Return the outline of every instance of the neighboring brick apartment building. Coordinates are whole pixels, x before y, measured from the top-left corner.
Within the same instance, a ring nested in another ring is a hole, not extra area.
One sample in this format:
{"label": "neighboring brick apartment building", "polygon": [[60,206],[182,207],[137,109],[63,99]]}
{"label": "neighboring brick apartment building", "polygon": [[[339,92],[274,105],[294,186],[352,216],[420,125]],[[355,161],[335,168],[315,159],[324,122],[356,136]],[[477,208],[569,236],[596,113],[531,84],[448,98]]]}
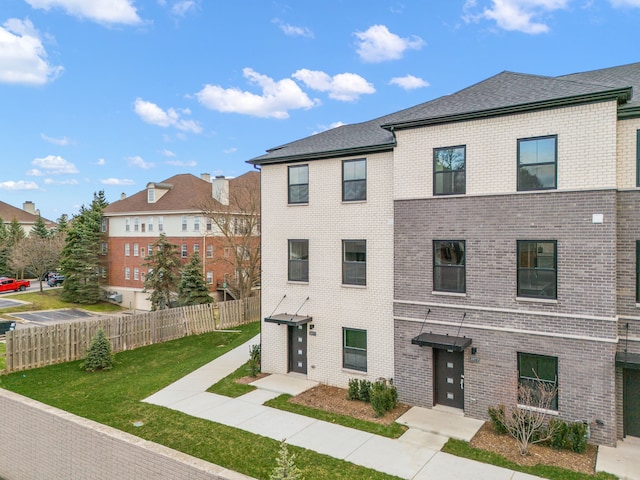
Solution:
{"label": "neighboring brick apartment building", "polygon": [[209,174],[202,174],[200,178],[190,174],[179,174],[158,183],[152,182],[147,184],[146,189],[108,205],[104,210],[103,230],[107,233],[107,240],[102,246],[102,253],[107,256],[106,269],[103,273],[107,290],[111,292],[112,297],[129,308],[148,310],[152,307],[148,299],[149,293],[143,291],[147,269],[144,265],[154,242],[164,233],[168,241],[176,245],[183,262],[187,263],[193,253],[201,255],[204,277],[214,293],[223,290],[226,279],[236,274],[233,255],[214,222],[203,213],[203,206],[208,205],[215,211],[218,204],[221,212],[227,212],[229,207],[234,210],[234,189],[254,188],[259,199],[260,180],[258,172],[247,172],[241,176],[230,179],[222,177],[211,178]]}
{"label": "neighboring brick apartment building", "polygon": [[342,126],[274,149],[249,162],[262,166],[263,217],[262,359],[265,372],[299,372],[314,380],[346,388],[349,378],[392,378],[402,401],[416,406],[455,408],[474,418],[487,418],[487,406],[517,403],[517,385],[547,383],[558,387],[549,412],[568,421],[588,421],[592,442],[612,445],[624,435],[640,436],[640,74],[640,63],[557,77],[547,77],[504,72],[458,92],[366,123]]}

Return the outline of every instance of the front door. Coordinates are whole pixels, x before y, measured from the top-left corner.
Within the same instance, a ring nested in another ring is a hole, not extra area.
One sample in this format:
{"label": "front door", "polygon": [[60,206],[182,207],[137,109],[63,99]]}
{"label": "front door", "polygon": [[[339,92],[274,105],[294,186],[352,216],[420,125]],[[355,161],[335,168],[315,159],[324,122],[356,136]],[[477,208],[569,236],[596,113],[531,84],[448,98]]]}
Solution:
{"label": "front door", "polygon": [[623,410],[624,434],[631,436],[640,437],[640,370],[623,369]]}
{"label": "front door", "polygon": [[288,326],[289,362],[289,371],[303,374],[307,374],[307,324],[292,326]]}
{"label": "front door", "polygon": [[434,349],[434,363],[435,367],[434,392],[435,403],[441,405],[460,409],[464,409],[464,356],[463,352],[441,349]]}

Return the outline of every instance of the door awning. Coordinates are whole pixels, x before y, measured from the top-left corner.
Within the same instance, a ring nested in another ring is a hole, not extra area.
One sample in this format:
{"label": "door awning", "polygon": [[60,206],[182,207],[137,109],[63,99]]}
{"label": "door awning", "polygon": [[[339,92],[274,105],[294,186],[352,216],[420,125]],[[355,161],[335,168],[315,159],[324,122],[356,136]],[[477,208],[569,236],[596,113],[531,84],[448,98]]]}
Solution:
{"label": "door awning", "polygon": [[457,351],[462,351],[472,343],[471,338],[428,333],[422,333],[412,339],[411,343],[415,345],[432,347],[433,348]]}
{"label": "door awning", "polygon": [[293,326],[297,326],[308,323],[312,321],[312,317],[300,315],[284,313],[280,313],[263,318],[265,322],[274,323],[281,325]]}
{"label": "door awning", "polygon": [[640,370],[640,354],[637,354],[625,352],[616,352],[616,366],[629,369]]}

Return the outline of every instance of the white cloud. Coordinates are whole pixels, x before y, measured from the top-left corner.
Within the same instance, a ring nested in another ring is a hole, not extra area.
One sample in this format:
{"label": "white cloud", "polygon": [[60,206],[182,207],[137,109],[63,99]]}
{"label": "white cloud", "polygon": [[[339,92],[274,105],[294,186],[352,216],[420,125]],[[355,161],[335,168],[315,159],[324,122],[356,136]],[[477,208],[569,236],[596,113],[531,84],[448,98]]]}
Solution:
{"label": "white cloud", "polygon": [[396,60],[401,58],[407,49],[412,49],[419,50],[426,44],[419,36],[413,36],[409,38],[402,38],[397,35],[390,32],[386,26],[382,25],[373,25],[364,32],[355,32],[354,34],[358,39],[356,45],[358,54],[363,61],[373,63],[377,63],[390,60]]}
{"label": "white cloud", "polygon": [[168,157],[175,157],[176,155],[173,151],[166,149],[162,149],[160,153],[165,156]]}
{"label": "white cloud", "polygon": [[103,158],[101,158],[97,160],[96,165],[102,166],[106,165],[106,160]]}
{"label": "white cloud", "polygon": [[26,182],[21,180],[19,181],[6,181],[0,182],[0,189],[5,190],[36,190],[39,188],[35,182]]}
{"label": "white cloud", "polygon": [[295,26],[285,23],[281,20],[277,18],[273,19],[273,23],[277,24],[283,33],[288,36],[300,36],[310,38],[314,38],[314,34],[311,30],[306,27]]}
{"label": "white cloud", "polygon": [[165,111],[154,103],[142,100],[141,98],[137,98],[134,103],[134,111],[141,119],[147,123],[163,127],[167,127],[172,126],[180,130],[195,133],[202,133],[202,128],[197,121],[181,119],[181,113],[187,115],[191,113],[189,109],[184,109],[179,112],[172,108]]}
{"label": "white cloud", "polygon": [[197,162],[195,161],[189,161],[171,160],[164,162],[169,165],[183,167],[193,167],[197,166]]}
{"label": "white cloud", "polygon": [[184,16],[188,13],[197,10],[197,3],[192,0],[183,0],[177,2],[173,4],[170,10],[173,15]]}
{"label": "white cloud", "polygon": [[336,100],[345,101],[353,101],[358,99],[360,95],[376,93],[373,85],[357,74],[349,73],[338,74],[332,77],[321,71],[314,71],[306,69],[302,69],[295,72],[292,77],[302,82],[309,88],[325,92],[329,92],[329,97]]}
{"label": "white cloud", "polygon": [[69,162],[60,156],[49,155],[42,158],[35,158],[31,163],[37,168],[30,171],[29,175],[42,175],[46,174],[50,175],[69,174],[77,174],[79,172],[75,165]]}
{"label": "white cloud", "polygon": [[277,81],[256,72],[250,68],[244,68],[243,76],[262,89],[261,95],[235,88],[226,89],[216,85],[207,84],[201,91],[197,92],[196,96],[201,104],[208,108],[216,111],[237,113],[267,118],[285,119],[289,117],[288,110],[304,108],[308,110],[319,103],[310,99],[293,80],[287,78]]}
{"label": "white cloud", "polygon": [[392,85],[396,85],[406,90],[410,90],[420,88],[428,87],[430,84],[426,81],[420,78],[416,77],[412,75],[407,75],[403,77],[395,77],[391,79],[389,83]]}
{"label": "white cloud", "polygon": [[64,70],[62,66],[54,66],[47,59],[48,55],[41,41],[39,33],[29,19],[21,20],[12,17],[0,27],[0,83],[39,85],[55,80]]}
{"label": "white cloud", "polygon": [[60,180],[56,180],[48,178],[43,181],[47,185],[76,185],[79,183],[76,179]]}
{"label": "white cloud", "polygon": [[118,24],[135,25],[141,23],[141,20],[137,13],[137,9],[133,4],[133,0],[24,0],[33,8],[38,9],[42,9],[47,11],[56,8],[62,8],[67,14],[81,18],[85,18],[101,24]]}
{"label": "white cloud", "polygon": [[60,146],[65,146],[71,143],[71,142],[66,136],[61,138],[56,138],[47,136],[47,135],[41,133],[41,138],[46,141]]}
{"label": "white cloud", "polygon": [[228,154],[232,154],[237,152],[239,150],[235,147],[233,147],[223,150],[223,153]]}
{"label": "white cloud", "polygon": [[106,179],[101,179],[98,181],[102,184],[107,185],[134,185],[135,183],[132,179],[128,179],[108,178]]}
{"label": "white cloud", "polygon": [[128,165],[131,167],[135,167],[143,169],[149,169],[154,167],[155,165],[154,163],[146,162],[142,157],[138,156],[134,156],[132,157],[128,157]]}
{"label": "white cloud", "polygon": [[472,13],[473,9],[477,6],[477,0],[469,0],[465,3],[464,10],[465,14],[463,18],[467,23],[484,19],[495,21],[499,28],[509,31],[517,31],[529,34],[538,34],[545,33],[549,31],[548,25],[540,21],[541,17],[556,10],[566,8],[569,0],[491,0],[491,7],[484,8],[481,13]]}
{"label": "white cloud", "polygon": [[313,135],[320,133],[324,131],[330,130],[341,126],[346,125],[344,122],[339,121],[329,124],[328,126],[324,125],[319,125],[319,130],[312,132],[312,136]]}
{"label": "white cloud", "polygon": [[612,6],[617,7],[640,7],[640,0],[610,0]]}

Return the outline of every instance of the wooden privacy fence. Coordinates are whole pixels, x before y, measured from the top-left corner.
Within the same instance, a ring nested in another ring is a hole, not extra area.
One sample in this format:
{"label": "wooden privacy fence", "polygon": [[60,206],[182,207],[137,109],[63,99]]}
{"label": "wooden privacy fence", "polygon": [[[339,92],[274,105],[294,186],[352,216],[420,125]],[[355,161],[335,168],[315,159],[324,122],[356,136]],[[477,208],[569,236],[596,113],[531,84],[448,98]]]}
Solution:
{"label": "wooden privacy fence", "polygon": [[[98,330],[102,329],[111,343],[114,353],[188,336],[229,328],[259,320],[259,296],[243,300],[193,306],[176,308],[136,314],[102,317],[98,319],[34,327],[6,332],[6,372],[18,371],[81,359],[85,357],[88,346]],[[220,322],[216,321],[216,307],[220,307]]]}

